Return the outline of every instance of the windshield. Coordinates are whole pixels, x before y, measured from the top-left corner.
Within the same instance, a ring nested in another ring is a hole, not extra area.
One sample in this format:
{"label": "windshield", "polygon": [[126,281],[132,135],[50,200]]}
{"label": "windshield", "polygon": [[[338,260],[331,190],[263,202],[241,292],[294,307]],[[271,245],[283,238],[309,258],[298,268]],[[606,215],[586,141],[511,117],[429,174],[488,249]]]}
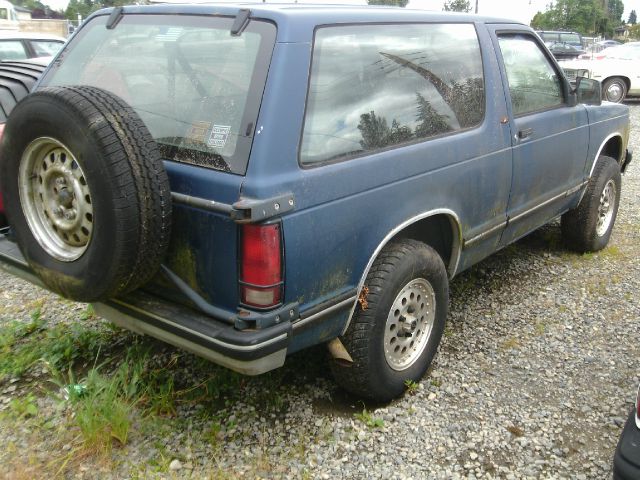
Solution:
{"label": "windshield", "polygon": [[245,174],[254,129],[275,37],[275,25],[254,19],[240,36],[231,36],[232,18],[204,16],[138,15],[126,14],[114,29],[106,29],[107,16],[97,17],[84,27],[58,59],[41,85],[90,85],[108,90],[122,98],[138,113],[159,145],[162,156],[169,160],[194,164],[239,174]]}

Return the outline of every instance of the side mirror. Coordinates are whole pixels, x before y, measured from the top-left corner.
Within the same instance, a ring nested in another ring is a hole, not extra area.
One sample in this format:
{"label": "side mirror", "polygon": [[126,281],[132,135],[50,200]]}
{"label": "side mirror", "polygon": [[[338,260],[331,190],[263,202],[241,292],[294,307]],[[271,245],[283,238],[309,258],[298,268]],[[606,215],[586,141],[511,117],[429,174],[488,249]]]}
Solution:
{"label": "side mirror", "polygon": [[600,105],[602,101],[602,91],[600,82],[596,80],[583,77],[576,77],[576,86],[573,92],[577,95],[577,104]]}

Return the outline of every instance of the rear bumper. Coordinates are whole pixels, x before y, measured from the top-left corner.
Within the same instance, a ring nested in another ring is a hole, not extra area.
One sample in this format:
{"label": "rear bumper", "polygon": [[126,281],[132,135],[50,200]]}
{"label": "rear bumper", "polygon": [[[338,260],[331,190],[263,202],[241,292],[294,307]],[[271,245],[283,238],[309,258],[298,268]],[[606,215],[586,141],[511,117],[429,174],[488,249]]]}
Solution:
{"label": "rear bumper", "polygon": [[624,427],[617,446],[614,456],[613,467],[613,474],[614,480],[636,480],[640,478],[640,430],[636,424],[635,419],[635,412],[632,411]]}
{"label": "rear bumper", "polygon": [[[220,321],[184,306],[166,301],[141,291],[136,291],[126,296],[94,305],[97,314],[122,327],[139,333],[149,335],[208,359],[233,370],[250,375],[260,374],[283,365],[291,338],[292,326],[291,321],[283,318],[279,323],[262,329],[250,328],[240,330],[228,322]],[[16,245],[5,238],[0,238],[0,268],[39,286],[46,288],[37,276],[33,274]]]}

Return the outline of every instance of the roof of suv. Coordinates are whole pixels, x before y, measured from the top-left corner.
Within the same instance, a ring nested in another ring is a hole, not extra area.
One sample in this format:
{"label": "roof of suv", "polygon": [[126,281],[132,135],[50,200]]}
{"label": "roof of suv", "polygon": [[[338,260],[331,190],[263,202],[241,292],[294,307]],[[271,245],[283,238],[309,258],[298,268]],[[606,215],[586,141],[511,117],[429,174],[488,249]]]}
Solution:
{"label": "roof of suv", "polygon": [[[128,6],[123,8],[123,13],[176,14],[215,14],[235,17],[240,9],[250,9],[252,18],[260,18],[274,21],[278,26],[278,42],[299,42],[310,41],[309,32],[319,25],[366,23],[406,22],[410,23],[431,22],[446,22],[450,23],[467,22],[498,23],[518,24],[511,20],[467,14],[408,9],[397,7],[340,5],[252,3],[223,3],[177,4],[173,3],[138,6]],[[108,15],[113,9],[103,9],[94,15]]]}

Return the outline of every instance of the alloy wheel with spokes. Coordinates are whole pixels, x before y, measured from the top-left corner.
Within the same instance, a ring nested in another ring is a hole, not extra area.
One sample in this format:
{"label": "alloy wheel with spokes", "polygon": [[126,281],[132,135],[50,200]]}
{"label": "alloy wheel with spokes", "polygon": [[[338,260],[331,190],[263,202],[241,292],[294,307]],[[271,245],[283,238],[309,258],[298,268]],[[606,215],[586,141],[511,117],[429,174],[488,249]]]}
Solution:
{"label": "alloy wheel with spokes", "polygon": [[411,365],[419,358],[428,342],[435,316],[435,293],[428,281],[422,278],[418,278],[409,282],[399,293],[394,301],[388,316],[385,330],[384,343],[385,359],[391,368],[398,371],[402,371]]}
{"label": "alloy wheel with spokes", "polygon": [[608,231],[612,221],[614,212],[614,206],[616,202],[617,195],[616,186],[614,180],[610,179],[606,184],[600,196],[600,200],[598,208],[598,214],[596,230],[596,234],[601,237]]}
{"label": "alloy wheel with spokes", "polygon": [[353,363],[331,362],[331,368],[338,383],[354,394],[379,401],[387,401],[401,394],[405,389],[408,382],[417,382],[423,377],[436,353],[444,328],[447,313],[448,297],[448,281],[446,269],[440,254],[429,245],[414,239],[398,239],[385,246],[372,265],[365,282],[366,287],[360,297],[367,301],[359,306],[341,339],[346,349],[353,359]]}

